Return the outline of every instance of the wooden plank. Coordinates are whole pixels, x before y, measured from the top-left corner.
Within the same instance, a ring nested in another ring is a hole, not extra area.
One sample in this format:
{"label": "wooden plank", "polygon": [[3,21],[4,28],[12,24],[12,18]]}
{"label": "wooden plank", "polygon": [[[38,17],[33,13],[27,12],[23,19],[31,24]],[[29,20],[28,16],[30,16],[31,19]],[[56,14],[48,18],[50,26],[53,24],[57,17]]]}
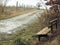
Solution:
{"label": "wooden plank", "polygon": [[54,22],[49,25],[50,26],[51,26],[55,24],[57,24],[57,22]]}
{"label": "wooden plank", "polygon": [[51,21],[49,22],[51,23],[56,21],[57,19],[58,18],[54,19]]}
{"label": "wooden plank", "polygon": [[36,34],[39,35],[47,34],[51,29],[47,27],[45,27],[45,28],[41,30],[41,31]]}

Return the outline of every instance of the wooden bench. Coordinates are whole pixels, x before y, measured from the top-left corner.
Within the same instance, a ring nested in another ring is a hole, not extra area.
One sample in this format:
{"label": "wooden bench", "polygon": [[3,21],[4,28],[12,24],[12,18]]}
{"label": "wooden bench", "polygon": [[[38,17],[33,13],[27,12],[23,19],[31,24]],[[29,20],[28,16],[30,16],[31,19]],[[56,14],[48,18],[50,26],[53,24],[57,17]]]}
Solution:
{"label": "wooden bench", "polygon": [[48,34],[51,30],[50,28],[46,27],[44,28],[40,31],[37,33],[36,32],[36,37],[37,35],[39,42],[41,38],[42,37],[47,37],[48,38],[49,37]]}
{"label": "wooden bench", "polygon": [[53,26],[56,25],[56,30],[57,28],[57,22],[58,24],[57,20],[59,19],[56,18],[50,21],[49,22],[49,28],[51,28],[51,32],[53,33],[54,31],[53,30]]}
{"label": "wooden bench", "polygon": [[53,34],[53,26],[56,25],[56,30],[57,28],[57,20],[59,19],[56,18],[52,20],[48,23],[50,23],[48,27],[43,28],[42,30],[35,34],[37,35],[34,36],[37,36],[39,41],[40,41],[41,37],[46,37],[48,40],[49,36],[49,32],[52,36]]}

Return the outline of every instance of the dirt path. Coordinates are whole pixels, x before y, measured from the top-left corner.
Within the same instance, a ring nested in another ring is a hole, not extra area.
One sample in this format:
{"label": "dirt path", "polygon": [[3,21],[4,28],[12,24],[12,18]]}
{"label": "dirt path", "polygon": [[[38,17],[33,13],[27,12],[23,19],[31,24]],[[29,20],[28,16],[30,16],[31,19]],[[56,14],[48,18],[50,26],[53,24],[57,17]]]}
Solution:
{"label": "dirt path", "polygon": [[[22,27],[23,29],[23,25],[32,23],[33,22],[37,20],[38,19],[37,14],[44,12],[42,11],[38,11],[40,10],[36,11],[25,14],[11,18],[10,19],[0,20],[0,31],[3,32],[9,32],[9,31],[14,29],[18,27]],[[33,15],[33,13],[34,13],[34,14]]]}

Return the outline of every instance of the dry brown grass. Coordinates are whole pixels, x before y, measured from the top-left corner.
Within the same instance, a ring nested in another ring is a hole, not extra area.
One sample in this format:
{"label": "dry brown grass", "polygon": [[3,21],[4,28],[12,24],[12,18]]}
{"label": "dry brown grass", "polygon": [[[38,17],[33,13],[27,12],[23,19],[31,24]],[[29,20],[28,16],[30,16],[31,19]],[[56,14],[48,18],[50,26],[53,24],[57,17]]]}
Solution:
{"label": "dry brown grass", "polygon": [[[11,37],[12,40],[15,40],[15,38],[20,37],[20,38],[23,38],[21,40],[24,39],[24,40],[27,40],[28,43],[31,45],[33,45],[34,43],[37,43],[37,40],[36,37],[31,37],[43,28],[45,27],[48,26],[48,21],[49,21],[48,17],[47,17],[48,14],[47,14],[45,12],[41,15],[41,17],[39,17],[39,20],[34,23],[33,23],[29,25],[29,24],[27,28],[23,29],[21,31],[17,31],[16,34],[12,35],[12,37]],[[47,41],[46,43],[43,42],[43,43],[38,44],[38,45],[59,45],[60,42],[60,39],[59,39],[60,37],[59,36],[55,38],[54,38],[54,40],[50,41],[49,42]],[[59,31],[58,32],[60,33]],[[25,41],[22,41],[25,42]],[[56,42],[56,41],[58,41]],[[50,15],[51,16],[51,15]],[[28,40],[27,40],[28,39]],[[37,44],[36,45],[37,45]]]}
{"label": "dry brown grass", "polygon": [[[24,9],[22,8],[17,10],[14,8],[15,9],[11,8],[13,9],[5,9],[5,13],[4,11],[3,14],[0,14],[0,20],[3,19],[5,19],[13,17],[20,15],[31,12],[35,11],[37,9]],[[7,10],[7,11],[6,12],[6,10]]]}

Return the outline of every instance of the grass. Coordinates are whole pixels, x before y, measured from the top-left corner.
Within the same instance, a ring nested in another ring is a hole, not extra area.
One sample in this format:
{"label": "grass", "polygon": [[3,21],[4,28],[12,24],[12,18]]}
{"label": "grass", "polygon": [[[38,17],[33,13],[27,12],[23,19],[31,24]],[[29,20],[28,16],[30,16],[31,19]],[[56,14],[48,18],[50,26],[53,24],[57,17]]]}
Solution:
{"label": "grass", "polygon": [[[16,16],[20,15],[31,12],[35,11],[37,9],[22,9],[14,10],[12,9],[11,11],[7,11],[2,14],[0,14],[0,20],[5,19],[11,18]],[[9,9],[8,8],[8,10],[9,10]]]}
{"label": "grass", "polygon": [[[37,21],[31,24],[27,24],[28,27],[25,28],[21,30],[18,29],[15,34],[15,33],[10,37],[8,41],[10,40],[13,40],[11,41],[12,43],[11,44],[15,45],[15,41],[17,41],[18,39],[19,43],[23,43],[27,45],[33,45],[36,44],[37,41],[37,38],[32,36],[35,35],[36,33],[39,32],[41,29],[43,29],[44,27],[48,26],[48,22],[49,21],[47,17],[48,14],[47,14],[45,12],[44,13],[42,13],[41,17],[38,17],[40,19],[36,20]],[[50,45],[51,44],[51,45],[56,45],[54,44],[55,42],[54,43],[53,42],[51,43],[51,42],[47,42],[48,43],[40,44],[40,45]],[[21,41],[21,42],[20,41]],[[7,43],[8,43],[8,42]]]}
{"label": "grass", "polygon": [[[34,35],[38,32],[44,27],[47,25],[46,18],[44,19],[42,18],[47,17],[43,15],[39,18],[40,19],[35,21],[37,22],[27,25],[28,27],[21,30],[22,31],[17,31],[13,36],[12,34],[11,40],[17,40],[15,39],[21,38],[21,40],[25,40],[22,42],[26,43],[26,45],[34,45],[32,44],[36,43],[37,39],[34,37],[32,36]],[[43,21],[42,22],[42,20],[43,20]],[[43,26],[42,27],[42,25],[43,25]],[[20,36],[19,37],[19,35],[20,35]],[[13,42],[14,42],[15,41],[13,41]],[[29,43],[27,43],[27,42],[28,42]]]}
{"label": "grass", "polygon": [[[21,31],[18,31],[12,36],[12,40],[14,40],[13,42],[18,39],[18,37],[21,38],[21,40],[25,40],[22,42],[25,43],[26,45],[35,45],[36,44],[36,42],[39,42],[37,41],[37,38],[32,36],[35,35],[36,33],[39,32],[40,30],[43,29],[44,27],[48,26],[48,22],[49,22],[49,20],[47,16],[48,14],[46,14],[45,12],[41,15],[41,17],[38,17],[40,19],[36,21],[35,23],[32,23],[32,24],[28,25],[28,27],[21,30]],[[52,41],[52,42],[43,43],[39,45],[50,45],[51,44],[51,45],[54,45],[55,44],[56,45],[56,42],[54,42]],[[27,43],[27,42],[29,42]],[[51,16],[51,15],[50,16]],[[51,18],[52,19],[52,18]],[[20,39],[19,40],[20,40]]]}

